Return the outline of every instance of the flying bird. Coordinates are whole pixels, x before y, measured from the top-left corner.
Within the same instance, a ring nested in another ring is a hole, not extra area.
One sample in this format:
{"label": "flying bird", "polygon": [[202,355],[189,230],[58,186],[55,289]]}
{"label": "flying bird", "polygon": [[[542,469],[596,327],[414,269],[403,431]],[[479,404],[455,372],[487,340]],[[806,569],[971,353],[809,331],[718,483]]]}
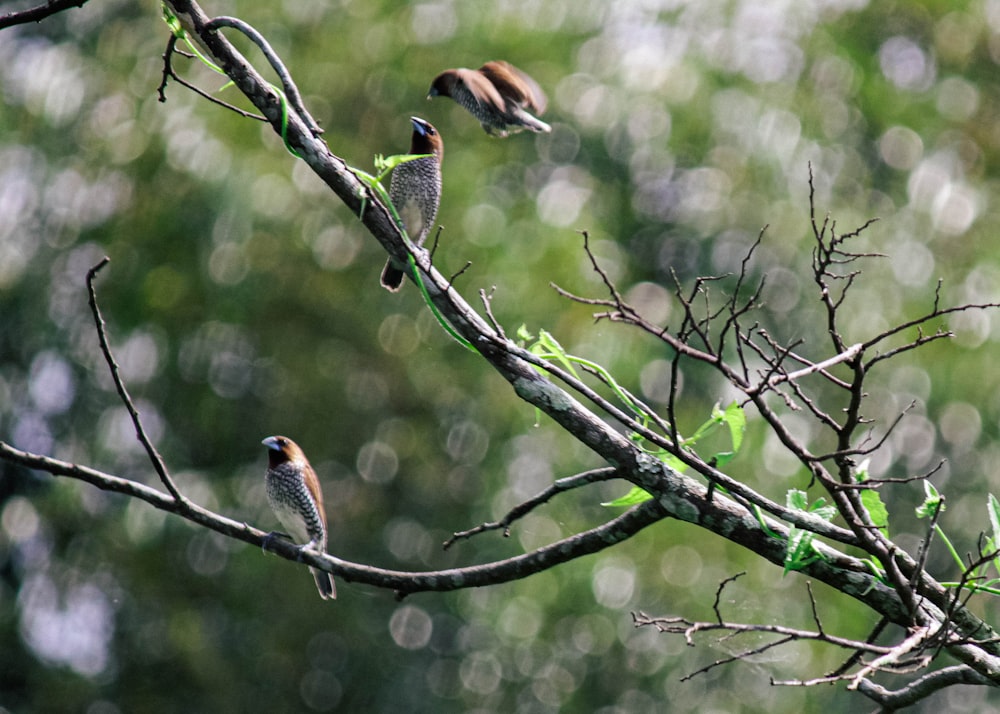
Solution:
{"label": "flying bird", "polygon": [[[295,542],[324,554],[327,544],[327,525],[321,487],[314,471],[301,448],[292,440],[283,436],[269,436],[261,442],[268,448],[269,464],[265,476],[266,492],[270,506]],[[336,598],[336,588],[331,574],[315,568],[310,568],[321,596],[324,600]]]}
{"label": "flying bird", "polygon": [[[441,173],[441,163],[443,155],[443,143],[438,132],[428,121],[415,117],[410,118],[413,128],[409,155],[430,155],[399,164],[393,170],[390,184],[389,197],[401,219],[411,242],[418,246],[423,244],[434,222],[438,210],[442,186]],[[387,262],[381,276],[381,285],[390,291],[395,292],[401,288],[404,273],[399,262],[391,258]]]}
{"label": "flying bird", "polygon": [[477,70],[462,68],[445,70],[435,77],[430,87],[428,99],[438,96],[450,97],[472,114],[479,121],[487,134],[505,137],[510,133],[527,129],[533,132],[551,132],[551,127],[531,114],[543,114],[547,104],[547,98],[535,80],[509,63],[501,60],[487,62]]}

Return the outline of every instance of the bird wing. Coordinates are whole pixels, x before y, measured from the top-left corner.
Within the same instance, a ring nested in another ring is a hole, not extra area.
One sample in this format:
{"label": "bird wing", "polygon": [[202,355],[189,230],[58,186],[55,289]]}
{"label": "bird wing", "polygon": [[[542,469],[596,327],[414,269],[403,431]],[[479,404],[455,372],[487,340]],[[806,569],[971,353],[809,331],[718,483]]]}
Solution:
{"label": "bird wing", "polygon": [[327,529],[327,523],[323,498],[322,489],[318,478],[310,464],[306,461],[302,466],[304,482],[308,490],[314,499],[320,519],[323,525],[324,531]]}
{"label": "bird wing", "polygon": [[396,206],[397,210],[406,230],[407,235],[411,241],[419,245],[423,242],[424,235],[424,215],[417,200],[412,198],[407,200],[403,200],[400,205]]}
{"label": "bird wing", "polygon": [[504,96],[509,98],[521,106],[529,109],[538,114],[544,113],[547,105],[547,97],[535,80],[528,75],[504,60],[494,60],[486,63],[477,71],[483,76]]}
{"label": "bird wing", "polygon": [[478,71],[466,69],[457,69],[458,76],[478,104],[490,106],[502,112],[506,110],[506,103],[501,92],[489,79]]}

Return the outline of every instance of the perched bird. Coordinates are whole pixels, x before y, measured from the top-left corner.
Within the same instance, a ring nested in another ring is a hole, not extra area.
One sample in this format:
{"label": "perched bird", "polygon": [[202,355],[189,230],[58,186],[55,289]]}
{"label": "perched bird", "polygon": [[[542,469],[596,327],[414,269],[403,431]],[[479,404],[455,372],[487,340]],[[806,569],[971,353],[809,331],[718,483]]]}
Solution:
{"label": "perched bird", "polygon": [[528,112],[543,114],[547,104],[547,98],[537,83],[528,75],[506,62],[500,60],[487,62],[477,70],[462,68],[445,70],[435,77],[430,88],[428,98],[439,96],[450,97],[467,110],[477,119],[488,134],[506,137],[508,133],[527,129],[533,132],[551,132],[551,127]]}
{"label": "perched bird", "polygon": [[[435,220],[439,204],[442,185],[440,168],[443,155],[443,143],[438,132],[428,121],[415,117],[410,118],[413,128],[409,154],[414,155],[431,155],[401,163],[393,169],[390,185],[389,196],[401,219],[411,242],[419,246],[423,244]],[[404,274],[398,262],[390,258],[381,274],[381,285],[393,293],[401,288]]]}
{"label": "perched bird", "polygon": [[[321,489],[317,476],[300,447],[289,438],[282,436],[270,436],[261,441],[268,448],[269,464],[265,476],[266,490],[269,504],[294,541],[321,553],[326,553],[327,537],[327,526]],[[336,599],[336,590],[332,575],[319,569],[310,568],[321,597],[325,599]]]}

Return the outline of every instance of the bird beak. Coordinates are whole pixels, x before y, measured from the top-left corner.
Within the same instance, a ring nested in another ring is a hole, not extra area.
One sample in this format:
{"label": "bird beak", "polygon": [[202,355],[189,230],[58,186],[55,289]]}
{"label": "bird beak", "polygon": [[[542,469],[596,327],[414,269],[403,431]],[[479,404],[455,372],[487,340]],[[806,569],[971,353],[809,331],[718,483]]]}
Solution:
{"label": "bird beak", "polygon": [[440,93],[435,87],[431,87],[427,96],[427,100],[431,100],[432,98],[436,96],[440,96]]}
{"label": "bird beak", "polygon": [[416,131],[423,136],[426,136],[428,132],[427,131],[426,122],[419,118],[415,117],[411,117],[410,119],[415,131]]}
{"label": "bird beak", "polygon": [[261,443],[271,450],[280,451],[280,447],[277,442],[277,437],[271,436],[263,439]]}

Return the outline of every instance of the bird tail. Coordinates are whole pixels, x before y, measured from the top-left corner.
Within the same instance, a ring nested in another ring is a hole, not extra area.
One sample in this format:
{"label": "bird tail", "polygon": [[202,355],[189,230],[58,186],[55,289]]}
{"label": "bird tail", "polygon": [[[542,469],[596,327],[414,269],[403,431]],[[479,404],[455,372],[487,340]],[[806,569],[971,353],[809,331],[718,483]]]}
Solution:
{"label": "bird tail", "polygon": [[332,599],[336,599],[336,587],[332,576],[330,573],[314,568],[310,568],[315,580],[316,585],[319,591],[321,598],[325,600]]}
{"label": "bird tail", "polygon": [[381,285],[391,292],[396,292],[400,290],[403,281],[404,273],[393,265],[391,260],[388,260],[381,276]]}

